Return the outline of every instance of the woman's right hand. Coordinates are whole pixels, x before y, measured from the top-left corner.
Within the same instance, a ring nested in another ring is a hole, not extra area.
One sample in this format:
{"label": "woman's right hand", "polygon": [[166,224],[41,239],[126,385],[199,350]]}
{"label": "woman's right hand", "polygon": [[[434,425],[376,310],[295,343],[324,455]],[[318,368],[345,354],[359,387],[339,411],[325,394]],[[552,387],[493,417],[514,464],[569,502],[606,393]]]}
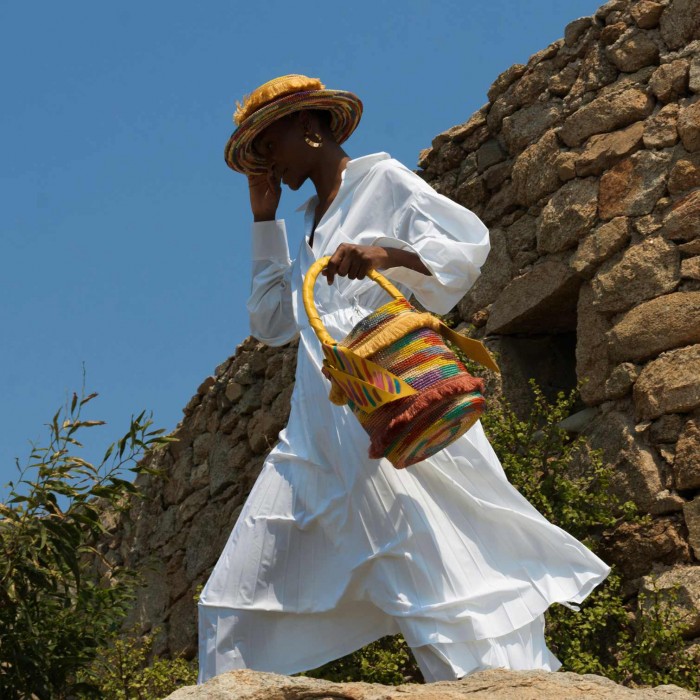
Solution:
{"label": "woman's right hand", "polygon": [[276,177],[273,171],[269,170],[268,172],[264,173],[248,175],[249,190],[252,213],[255,221],[264,221],[275,220],[277,208],[281,197],[281,184],[280,179]]}

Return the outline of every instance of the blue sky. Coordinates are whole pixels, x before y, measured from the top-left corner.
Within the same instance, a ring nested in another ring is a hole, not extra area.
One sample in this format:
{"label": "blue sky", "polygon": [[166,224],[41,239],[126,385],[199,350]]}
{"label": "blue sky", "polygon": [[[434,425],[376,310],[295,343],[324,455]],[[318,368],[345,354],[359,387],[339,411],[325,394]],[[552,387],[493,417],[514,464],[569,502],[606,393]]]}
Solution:
{"label": "blue sky", "polygon": [[[249,334],[244,304],[249,290],[250,215],[246,180],[225,167],[222,148],[231,132],[235,101],[272,76],[298,72],[320,78],[328,87],[355,91],[365,103],[362,124],[344,148],[352,157],[383,150],[415,169],[418,154],[439,132],[464,121],[486,101],[486,90],[500,72],[562,36],[567,22],[595,11],[600,3],[590,0],[491,0],[487,3],[468,0],[357,0],[351,3],[183,1],[108,4],[77,0],[70,2],[0,2],[0,59],[2,67],[0,198],[0,487],[16,476],[15,457],[25,462],[32,441],[45,442],[49,418],[81,385],[85,366],[87,391],[100,392],[86,417],[108,421],[94,431],[81,456],[92,460],[127,429],[130,415],[153,410],[155,426],[173,430],[182,416],[181,410],[204,378]],[[279,215],[287,219],[292,252],[299,245],[301,220],[293,209],[312,193],[308,184],[297,193],[285,189]]]}

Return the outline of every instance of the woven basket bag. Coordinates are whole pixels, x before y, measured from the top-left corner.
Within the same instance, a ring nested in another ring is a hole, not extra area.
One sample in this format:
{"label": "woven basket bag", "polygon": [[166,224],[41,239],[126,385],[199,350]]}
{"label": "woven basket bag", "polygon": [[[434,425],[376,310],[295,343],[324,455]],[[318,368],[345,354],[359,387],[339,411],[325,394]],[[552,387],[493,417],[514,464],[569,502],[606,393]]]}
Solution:
{"label": "woven basket bag", "polygon": [[484,411],[483,380],[473,377],[444,341],[447,340],[459,347],[468,357],[497,372],[499,368],[483,344],[453,331],[434,315],[416,310],[391,282],[374,269],[367,274],[391,296],[392,300],[358,322],[346,337],[338,342],[327,332],[317,312],[313,297],[315,281],[330,259],[326,256],[319,259],[310,267],[304,280],[302,297],[309,320],[323,348],[325,373],[331,380],[330,400],[337,405],[348,405],[370,437],[369,458],[386,458],[398,469],[423,460],[447,446],[467,431]]}

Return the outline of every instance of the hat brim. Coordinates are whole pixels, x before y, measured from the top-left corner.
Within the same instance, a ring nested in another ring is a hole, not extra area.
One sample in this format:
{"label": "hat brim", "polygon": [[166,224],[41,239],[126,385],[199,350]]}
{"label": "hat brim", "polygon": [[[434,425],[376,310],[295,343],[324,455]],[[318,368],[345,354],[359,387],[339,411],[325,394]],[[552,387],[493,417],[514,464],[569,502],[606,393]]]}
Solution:
{"label": "hat brim", "polygon": [[245,174],[253,174],[266,172],[268,168],[267,163],[253,150],[253,141],[262,131],[275,121],[293,112],[305,109],[321,109],[331,112],[331,129],[337,142],[342,143],[351,135],[359,123],[362,114],[363,106],[359,98],[351,92],[323,89],[293,93],[261,107],[243,121],[229,139],[225,148],[225,161],[232,169]]}

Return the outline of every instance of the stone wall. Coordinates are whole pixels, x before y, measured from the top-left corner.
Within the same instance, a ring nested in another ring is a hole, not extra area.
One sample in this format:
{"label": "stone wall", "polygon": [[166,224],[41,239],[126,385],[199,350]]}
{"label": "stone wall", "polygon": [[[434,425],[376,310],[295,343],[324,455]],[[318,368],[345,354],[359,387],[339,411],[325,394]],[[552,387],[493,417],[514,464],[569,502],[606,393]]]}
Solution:
{"label": "stone wall", "polygon": [[159,654],[183,653],[190,658],[197,652],[197,628],[196,593],[205,582],[226,541],[267,454],[287,421],[296,365],[296,341],[282,348],[269,348],[249,337],[236,350],[235,355],[222,364],[203,382],[185,408],[183,420],[171,435],[178,441],[148,453],[144,459],[151,468],[163,470],[163,477],[139,476],[135,482],[147,496],[143,499],[132,499],[132,506],[121,515],[105,514],[105,523],[110,530],[100,546],[108,561],[131,567],[142,573],[146,586],[141,589],[127,624],[138,622],[144,632],[161,627],[153,652]]}
{"label": "stone wall", "polygon": [[[458,306],[456,314],[500,356],[504,392],[523,413],[528,407],[526,379],[534,375],[549,394],[583,381],[584,430],[617,471],[615,489],[654,517],[648,525],[625,525],[607,542],[606,557],[622,569],[632,591],[644,584],[643,577],[662,568],[661,585],[681,584],[692,620],[690,636],[700,634],[700,221],[700,0],[612,0],[591,17],[577,19],[566,27],[563,38],[498,77],[488,92],[488,103],[466,122],[438,135],[420,157],[420,174],[440,192],[477,212],[491,229],[492,251],[476,284]],[[295,348],[269,349],[249,339],[201,385],[174,434],[180,441],[146,457],[165,472],[164,478],[142,478],[148,497],[110,524],[112,534],[101,546],[110,559],[143,570],[147,583],[131,616],[146,630],[161,625],[158,653],[196,652],[196,589],[206,581],[268,451],[286,420],[294,374]]]}
{"label": "stone wall", "polygon": [[609,544],[609,554],[636,586],[653,565],[674,567],[662,580],[700,580],[700,341],[700,4],[699,0],[613,0],[592,16],[575,20],[566,27],[564,38],[501,74],[488,91],[488,103],[465,122],[437,136],[420,157],[421,174],[435,189],[475,211],[490,227],[494,247],[477,283],[458,306],[459,313],[501,358],[505,392],[523,412],[527,409],[526,378],[535,375],[550,392],[584,381],[581,395],[589,421],[584,430],[616,470],[615,490],[655,518],[649,527],[623,527]]}

